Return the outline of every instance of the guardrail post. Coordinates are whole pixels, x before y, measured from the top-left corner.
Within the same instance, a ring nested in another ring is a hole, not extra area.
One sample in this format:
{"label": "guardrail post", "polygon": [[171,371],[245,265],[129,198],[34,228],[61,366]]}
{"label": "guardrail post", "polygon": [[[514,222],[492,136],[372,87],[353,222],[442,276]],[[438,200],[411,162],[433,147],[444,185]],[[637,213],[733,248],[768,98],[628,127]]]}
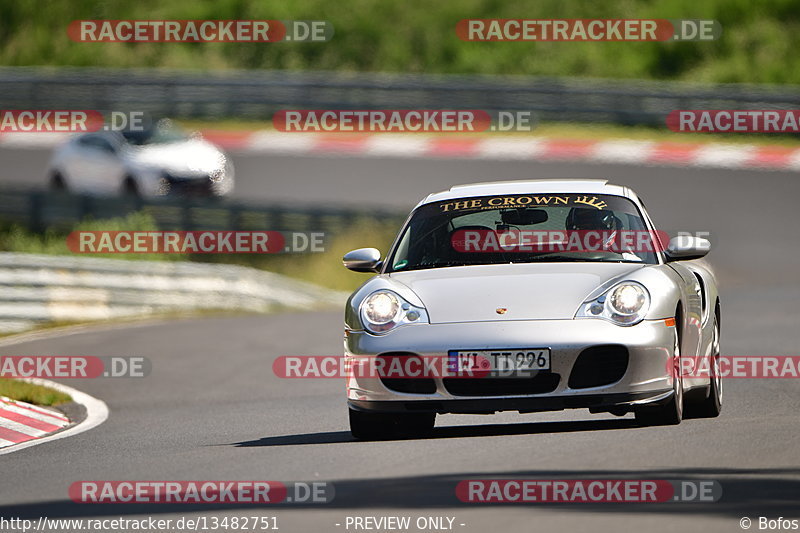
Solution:
{"label": "guardrail post", "polygon": [[29,198],[29,216],[28,225],[31,230],[35,232],[40,232],[44,230],[43,215],[43,211],[44,195],[39,192],[33,192]]}
{"label": "guardrail post", "polygon": [[185,201],[182,206],[181,226],[183,230],[187,231],[191,231],[192,227],[192,219],[191,204]]}
{"label": "guardrail post", "polygon": [[80,198],[80,207],[79,222],[90,216],[94,217],[94,210],[95,204],[92,199],[89,195],[82,195]]}
{"label": "guardrail post", "polygon": [[233,205],[229,208],[228,225],[230,230],[236,231],[241,229],[241,216],[242,210],[241,206],[237,205]]}

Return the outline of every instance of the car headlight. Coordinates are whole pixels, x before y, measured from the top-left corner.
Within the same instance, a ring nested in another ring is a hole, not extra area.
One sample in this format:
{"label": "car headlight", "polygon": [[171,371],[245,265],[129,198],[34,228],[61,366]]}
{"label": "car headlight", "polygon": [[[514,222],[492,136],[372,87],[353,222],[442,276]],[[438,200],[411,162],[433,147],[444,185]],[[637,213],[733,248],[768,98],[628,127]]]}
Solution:
{"label": "car headlight", "polygon": [[377,334],[385,333],[401,325],[428,322],[427,314],[424,308],[414,306],[392,291],[386,290],[378,290],[365,298],[360,305],[360,315],[363,325],[369,332]]}
{"label": "car headlight", "polygon": [[646,315],[650,305],[650,295],[646,288],[638,282],[626,281],[616,285],[597,298],[583,303],[576,314],[576,318],[600,318],[608,320],[616,324],[627,326],[636,324],[642,321]]}

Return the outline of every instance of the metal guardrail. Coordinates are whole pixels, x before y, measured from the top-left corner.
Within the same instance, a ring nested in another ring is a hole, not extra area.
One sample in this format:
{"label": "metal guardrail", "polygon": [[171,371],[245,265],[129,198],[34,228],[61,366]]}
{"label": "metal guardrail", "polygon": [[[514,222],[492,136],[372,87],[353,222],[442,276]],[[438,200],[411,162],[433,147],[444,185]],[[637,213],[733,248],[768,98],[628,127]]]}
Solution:
{"label": "metal guardrail", "polygon": [[247,267],[183,262],[162,262],[14,253],[0,253],[0,333],[23,331],[43,322],[62,321],[87,321],[150,315],[156,313],[204,309],[264,312],[279,308],[309,309],[317,307],[344,304],[347,294],[290,279],[284,276]]}
{"label": "metal guardrail", "polygon": [[[102,320],[177,311],[210,309],[264,312],[279,307],[307,309],[323,305],[342,304],[347,294],[304,283],[276,274],[242,266],[173,261],[150,261],[0,252],[0,333],[23,331],[43,322]],[[0,191],[0,222],[19,224],[35,231],[50,229],[69,231],[78,222],[89,217],[99,220],[124,216],[135,211],[151,214],[160,230],[235,230],[322,231],[328,237],[343,231],[361,217],[369,217],[400,225],[404,217],[389,211],[334,209],[285,205],[260,206],[190,198],[147,199],[127,197],[96,197],[14,189]]]}
{"label": "metal guardrail", "polygon": [[558,78],[494,77],[486,76],[267,71],[232,71],[210,73],[151,70],[108,70],[104,69],[8,67],[0,69],[0,109],[78,109],[142,111],[158,116],[205,118],[237,117],[268,120],[276,110],[290,108],[379,109],[429,108],[437,109],[533,110],[542,121],[578,121],[662,125],[667,114],[676,109],[788,109],[800,107],[800,87],[729,84],[705,85],[681,82],[651,81],[618,81]]}
{"label": "metal guardrail", "polygon": [[96,197],[39,191],[0,189],[0,221],[15,223],[35,231],[41,231],[48,228],[59,230],[69,230],[78,222],[89,217],[97,220],[120,217],[138,211],[150,214],[160,229],[196,231],[209,230],[229,230],[323,232],[327,235],[339,234],[361,218],[375,219],[400,226],[406,215],[393,211],[365,209],[329,208],[318,206],[295,206],[288,204],[260,205],[196,198],[166,197],[162,199],[149,199],[126,197]]}

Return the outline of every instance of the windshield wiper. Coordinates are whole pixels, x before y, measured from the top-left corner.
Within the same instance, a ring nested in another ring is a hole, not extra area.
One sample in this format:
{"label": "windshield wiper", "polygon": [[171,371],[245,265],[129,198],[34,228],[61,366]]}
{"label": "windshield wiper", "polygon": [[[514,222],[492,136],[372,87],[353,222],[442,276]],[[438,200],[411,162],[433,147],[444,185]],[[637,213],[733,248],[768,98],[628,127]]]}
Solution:
{"label": "windshield wiper", "polygon": [[560,255],[549,255],[541,258],[516,261],[511,261],[508,263],[515,264],[537,263],[554,262],[581,262],[604,263],[630,263],[647,264],[640,260],[627,260],[615,258],[604,259],[592,258],[584,258],[572,256]]}
{"label": "windshield wiper", "polygon": [[408,271],[415,270],[421,270],[428,269],[449,267],[462,266],[467,266],[469,263],[459,262],[454,261],[452,262],[443,262],[431,263],[419,264],[407,267],[400,269],[394,271],[397,272]]}

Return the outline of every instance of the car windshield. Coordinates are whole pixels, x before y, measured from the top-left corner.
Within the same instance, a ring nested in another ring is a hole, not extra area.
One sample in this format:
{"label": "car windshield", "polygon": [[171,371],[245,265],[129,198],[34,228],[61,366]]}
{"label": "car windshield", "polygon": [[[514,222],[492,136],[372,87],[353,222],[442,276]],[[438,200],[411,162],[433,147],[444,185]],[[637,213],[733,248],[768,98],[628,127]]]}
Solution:
{"label": "car windshield", "polygon": [[187,140],[188,136],[184,131],[179,128],[170,120],[162,119],[153,126],[139,130],[126,130],[121,132],[128,143],[136,146],[171,143]]}
{"label": "car windshield", "polygon": [[617,195],[568,194],[527,194],[473,197],[453,199],[424,205],[415,210],[404,228],[387,262],[386,272],[394,272],[456,266],[510,263],[559,262],[630,262],[652,264],[658,263],[657,253],[660,243],[648,229],[636,205],[629,199]]}

